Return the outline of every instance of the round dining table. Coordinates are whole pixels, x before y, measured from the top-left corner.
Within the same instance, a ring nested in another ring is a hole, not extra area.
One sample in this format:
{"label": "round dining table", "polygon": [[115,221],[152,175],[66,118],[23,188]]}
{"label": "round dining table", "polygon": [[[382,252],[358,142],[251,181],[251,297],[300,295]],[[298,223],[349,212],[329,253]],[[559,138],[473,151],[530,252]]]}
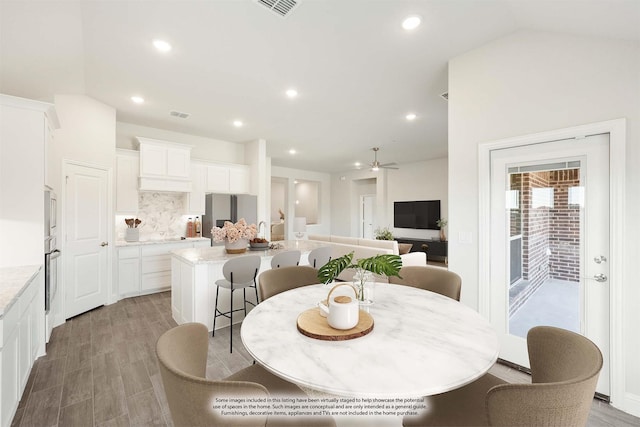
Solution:
{"label": "round dining table", "polygon": [[258,304],[243,321],[241,329],[242,342],[255,361],[273,374],[298,385],[319,391],[342,396],[380,398],[412,398],[437,394],[458,388],[475,380],[487,372],[497,359],[499,347],[497,336],[488,321],[471,308],[457,301],[426,290],[402,285],[375,283],[375,302],[364,309],[373,317],[374,327],[368,334],[353,339],[338,341],[321,340],[304,335],[297,329],[297,318],[304,311],[316,307],[318,302],[326,298],[332,286],[319,284],[301,287],[278,294]]}

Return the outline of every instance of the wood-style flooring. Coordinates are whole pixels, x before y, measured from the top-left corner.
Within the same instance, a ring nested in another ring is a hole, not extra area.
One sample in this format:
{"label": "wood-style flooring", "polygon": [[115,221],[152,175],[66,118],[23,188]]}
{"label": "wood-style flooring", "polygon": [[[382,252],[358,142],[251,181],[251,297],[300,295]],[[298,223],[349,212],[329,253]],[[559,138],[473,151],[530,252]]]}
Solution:
{"label": "wood-style flooring", "polygon": [[[45,355],[36,361],[12,424],[13,427],[44,426],[173,426],[165,396],[155,354],[155,342],[162,333],[176,325],[171,316],[169,291],[157,294],[125,299],[113,305],[102,307],[74,318],[54,329]],[[252,360],[241,344],[238,324],[234,329],[234,352],[228,353],[229,327],[216,332],[215,338],[210,338],[207,373],[209,379],[220,379],[251,364]],[[619,411],[600,401],[594,401],[588,427],[609,427],[640,426],[640,419]],[[529,376],[502,365],[495,365],[490,372],[511,382],[529,382]]]}

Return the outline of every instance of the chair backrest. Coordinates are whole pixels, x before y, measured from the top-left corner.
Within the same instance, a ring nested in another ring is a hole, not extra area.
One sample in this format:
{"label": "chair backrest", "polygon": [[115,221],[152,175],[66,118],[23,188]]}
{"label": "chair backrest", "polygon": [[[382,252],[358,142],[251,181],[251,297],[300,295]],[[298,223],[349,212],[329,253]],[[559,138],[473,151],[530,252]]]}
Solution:
{"label": "chair backrest", "polygon": [[260,268],[261,262],[260,256],[256,255],[244,255],[227,260],[223,266],[223,274],[226,280],[235,284],[247,284],[254,281]]}
{"label": "chair backrest", "polygon": [[280,268],[267,270],[261,273],[259,277],[258,290],[260,301],[263,301],[275,295],[288,290],[303,286],[319,283],[316,270],[310,266],[291,266]]}
{"label": "chair backrest", "polygon": [[427,266],[405,266],[400,269],[399,273],[400,277],[389,277],[389,283],[406,285],[424,289],[449,297],[458,301],[460,300],[461,284],[461,278],[457,274],[442,268]]}
{"label": "chair backrest", "polygon": [[547,326],[539,326],[531,329],[528,334],[527,340],[532,376],[532,384],[507,384],[494,387],[487,393],[486,404],[490,425],[499,426],[586,426],[599,374],[603,363],[602,354],[596,345],[584,336],[563,329]]}
{"label": "chair backrest", "polygon": [[281,252],[273,256],[271,263],[271,268],[278,268],[290,266],[296,266],[299,264],[301,253],[299,250],[291,250],[287,251]]}
{"label": "chair backrest", "polygon": [[156,348],[161,376],[174,425],[179,426],[266,426],[266,416],[242,417],[221,417],[213,407],[214,398],[227,396],[240,397],[248,396],[266,398],[270,396],[266,388],[257,383],[236,381],[210,381],[205,378],[208,346],[208,334],[206,326],[200,323],[187,323],[168,330],[158,339]]}
{"label": "chair backrest", "polygon": [[331,257],[331,246],[324,246],[312,250],[308,256],[308,262],[311,267],[318,269],[323,266],[330,261]]}

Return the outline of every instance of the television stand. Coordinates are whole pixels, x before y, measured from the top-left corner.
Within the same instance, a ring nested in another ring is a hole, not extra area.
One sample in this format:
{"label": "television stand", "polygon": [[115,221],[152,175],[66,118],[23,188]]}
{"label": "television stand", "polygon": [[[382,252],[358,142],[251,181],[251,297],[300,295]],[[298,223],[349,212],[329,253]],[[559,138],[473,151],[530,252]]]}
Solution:
{"label": "television stand", "polygon": [[427,255],[427,260],[431,262],[431,260],[444,262],[446,265],[448,258],[448,242],[437,239],[419,239],[411,238],[397,237],[394,239],[401,243],[413,244],[410,252],[425,252]]}

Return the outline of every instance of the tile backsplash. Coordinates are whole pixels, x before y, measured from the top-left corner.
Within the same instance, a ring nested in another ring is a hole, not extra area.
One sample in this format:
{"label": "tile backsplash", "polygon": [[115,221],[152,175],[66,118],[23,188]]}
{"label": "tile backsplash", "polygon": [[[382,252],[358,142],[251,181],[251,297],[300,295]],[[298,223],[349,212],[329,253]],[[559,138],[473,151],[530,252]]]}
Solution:
{"label": "tile backsplash", "polygon": [[[141,240],[182,237],[186,236],[186,226],[187,222],[190,217],[195,219],[195,217],[183,214],[186,201],[184,193],[160,192],[139,192],[138,212],[137,216],[142,222],[139,226]],[[116,235],[118,239],[123,239],[126,227],[124,220],[127,216],[131,219],[132,215],[126,216],[116,216]]]}

